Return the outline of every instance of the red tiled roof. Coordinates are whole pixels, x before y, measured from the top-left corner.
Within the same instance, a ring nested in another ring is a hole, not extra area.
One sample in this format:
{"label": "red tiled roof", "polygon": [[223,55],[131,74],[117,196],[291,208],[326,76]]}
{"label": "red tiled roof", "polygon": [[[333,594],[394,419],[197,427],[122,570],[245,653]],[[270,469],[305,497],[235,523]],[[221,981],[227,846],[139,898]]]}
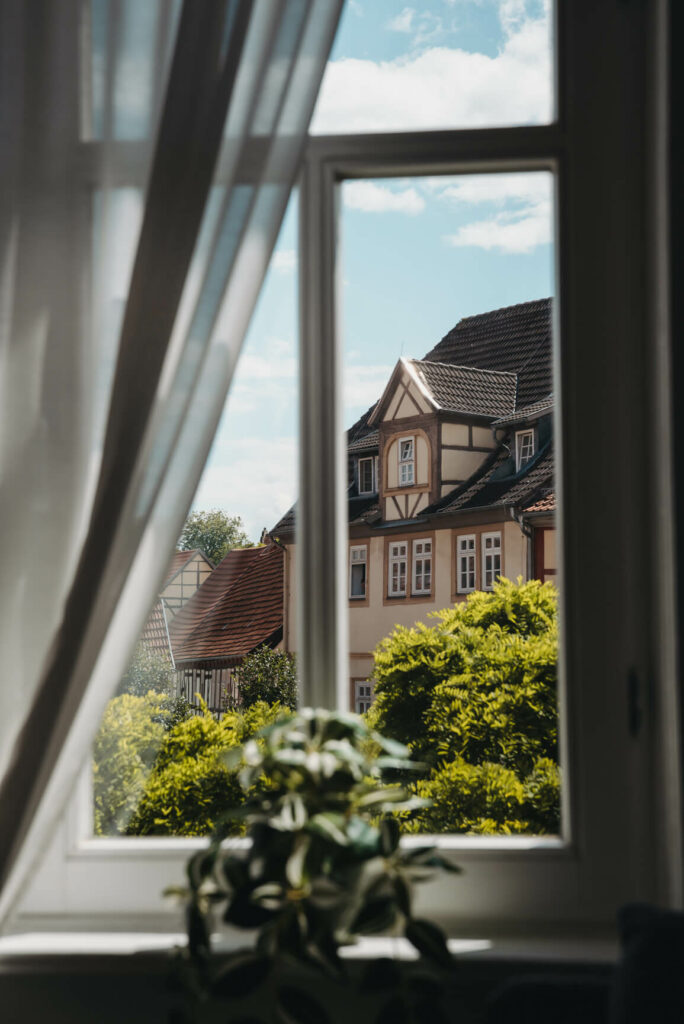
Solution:
{"label": "red tiled roof", "polygon": [[170,662],[171,656],[167,626],[162,601],[157,599],[140,635],[140,640],[148,650],[158,652],[168,657]]}
{"label": "red tiled roof", "polygon": [[556,501],[555,492],[551,489],[547,494],[525,509],[524,511],[528,513],[543,512],[555,512],[556,508]]}
{"label": "red tiled roof", "polygon": [[272,639],[283,626],[283,586],[284,552],[277,544],[270,544],[265,547],[235,550],[229,553],[170,624],[175,660],[188,665],[196,661],[218,660],[234,664],[238,663],[254,648]]}

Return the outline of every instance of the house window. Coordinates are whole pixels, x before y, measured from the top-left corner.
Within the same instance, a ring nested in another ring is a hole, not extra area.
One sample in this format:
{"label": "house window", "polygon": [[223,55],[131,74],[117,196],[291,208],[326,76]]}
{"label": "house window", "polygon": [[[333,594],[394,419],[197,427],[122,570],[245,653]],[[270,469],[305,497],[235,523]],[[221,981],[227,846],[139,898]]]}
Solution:
{"label": "house window", "polygon": [[476,535],[464,535],[458,537],[457,544],[457,593],[467,593],[473,591],[476,585]]}
{"label": "house window", "polygon": [[350,599],[358,599],[366,597],[367,576],[367,549],[366,545],[351,546],[350,553],[350,584],[349,593]]}
{"label": "house window", "polygon": [[501,534],[498,532],[494,533],[482,533],[482,586],[484,590],[492,590],[494,582],[498,579],[501,573]]}
{"label": "house window", "polygon": [[531,460],[535,453],[534,434],[534,430],[516,431],[515,440],[516,472],[518,472]]}
{"label": "house window", "polygon": [[432,541],[428,539],[413,540],[413,594],[431,594],[432,582]]}
{"label": "house window", "polygon": [[363,714],[370,710],[373,700],[373,684],[367,680],[354,680],[354,711],[358,714]]}
{"label": "house window", "polygon": [[388,582],[388,596],[392,597],[405,596],[406,592],[407,558],[407,542],[395,542],[390,544],[389,549]]}
{"label": "house window", "polygon": [[403,438],[399,440],[399,482],[400,486],[413,486],[415,478],[414,438]]}
{"label": "house window", "polygon": [[377,489],[376,457],[369,457],[358,459],[358,486],[359,494],[368,494],[375,493]]}

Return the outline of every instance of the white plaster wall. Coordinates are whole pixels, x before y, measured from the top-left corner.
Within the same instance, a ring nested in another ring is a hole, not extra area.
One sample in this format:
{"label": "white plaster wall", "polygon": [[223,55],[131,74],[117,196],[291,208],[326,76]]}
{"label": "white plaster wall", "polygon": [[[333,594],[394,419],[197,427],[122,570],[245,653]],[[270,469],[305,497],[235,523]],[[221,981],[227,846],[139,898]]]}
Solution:
{"label": "white plaster wall", "polygon": [[472,429],[473,443],[475,446],[493,448],[495,447],[495,442],[490,427],[485,427],[473,426]]}
{"label": "white plaster wall", "polygon": [[556,531],[555,530],[546,530],[544,533],[544,565],[546,569],[557,569],[556,536]]}
{"label": "white plaster wall", "polygon": [[476,452],[442,449],[442,479],[449,479],[464,480],[470,477],[482,463],[487,456],[481,452]]}
{"label": "white plaster wall", "polygon": [[509,521],[503,525],[503,575],[515,582],[519,575],[527,580],[527,541],[517,522]]}
{"label": "white plaster wall", "polygon": [[442,428],[442,444],[453,444],[469,446],[469,430],[467,424],[447,423],[443,423]]}

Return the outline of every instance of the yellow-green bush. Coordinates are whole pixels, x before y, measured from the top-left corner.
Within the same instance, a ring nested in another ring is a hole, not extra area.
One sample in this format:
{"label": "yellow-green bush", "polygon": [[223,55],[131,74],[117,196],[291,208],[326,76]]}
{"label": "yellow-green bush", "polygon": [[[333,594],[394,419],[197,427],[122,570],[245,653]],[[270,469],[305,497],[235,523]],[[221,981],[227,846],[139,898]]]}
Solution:
{"label": "yellow-green bush", "polygon": [[415,756],[429,767],[428,777],[415,785],[418,793],[435,801],[431,809],[419,812],[408,827],[413,830],[444,831],[555,832],[559,822],[559,778],[557,764],[557,636],[556,591],[550,583],[499,580],[491,593],[475,592],[464,602],[435,614],[435,624],[398,627],[375,651],[375,704],[369,715],[374,728],[410,746]]}
{"label": "yellow-green bush", "polygon": [[[242,803],[244,795],[237,778],[238,769],[226,767],[225,754],[244,742],[284,712],[279,704],[271,705],[260,702],[243,712],[228,712],[220,722],[205,707],[203,714],[190,717],[173,728],[165,735],[136,811],[127,828],[128,834],[185,835],[205,835],[213,831],[225,811]],[[236,822],[233,831],[238,833],[242,827]]]}

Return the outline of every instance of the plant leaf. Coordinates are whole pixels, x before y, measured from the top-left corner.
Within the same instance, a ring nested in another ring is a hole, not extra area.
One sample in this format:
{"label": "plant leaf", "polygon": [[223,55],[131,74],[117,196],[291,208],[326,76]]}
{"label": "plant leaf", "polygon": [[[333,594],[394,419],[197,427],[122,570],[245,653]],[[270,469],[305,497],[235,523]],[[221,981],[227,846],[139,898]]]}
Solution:
{"label": "plant leaf", "polygon": [[410,1024],[410,1020],[408,1008],[400,995],[394,995],[390,999],[381,1009],[376,1019],[376,1024]]}
{"label": "plant leaf", "polygon": [[383,856],[388,857],[396,850],[399,844],[400,832],[400,827],[396,818],[392,817],[387,817],[382,820],[380,826],[380,848]]}
{"label": "plant leaf", "polygon": [[390,897],[381,897],[376,899],[372,899],[365,903],[356,916],[351,926],[352,933],[365,934],[376,933],[389,927],[394,923],[396,916],[396,907],[394,899]]}
{"label": "plant leaf", "polygon": [[406,923],[405,936],[421,954],[434,963],[449,970],[453,968],[453,960],[447,946],[446,938],[441,930],[431,922],[421,919],[411,919]]}
{"label": "plant leaf", "polygon": [[396,962],[389,958],[384,957],[368,963],[363,973],[360,983],[360,991],[371,993],[397,988],[401,982],[401,972]]}

